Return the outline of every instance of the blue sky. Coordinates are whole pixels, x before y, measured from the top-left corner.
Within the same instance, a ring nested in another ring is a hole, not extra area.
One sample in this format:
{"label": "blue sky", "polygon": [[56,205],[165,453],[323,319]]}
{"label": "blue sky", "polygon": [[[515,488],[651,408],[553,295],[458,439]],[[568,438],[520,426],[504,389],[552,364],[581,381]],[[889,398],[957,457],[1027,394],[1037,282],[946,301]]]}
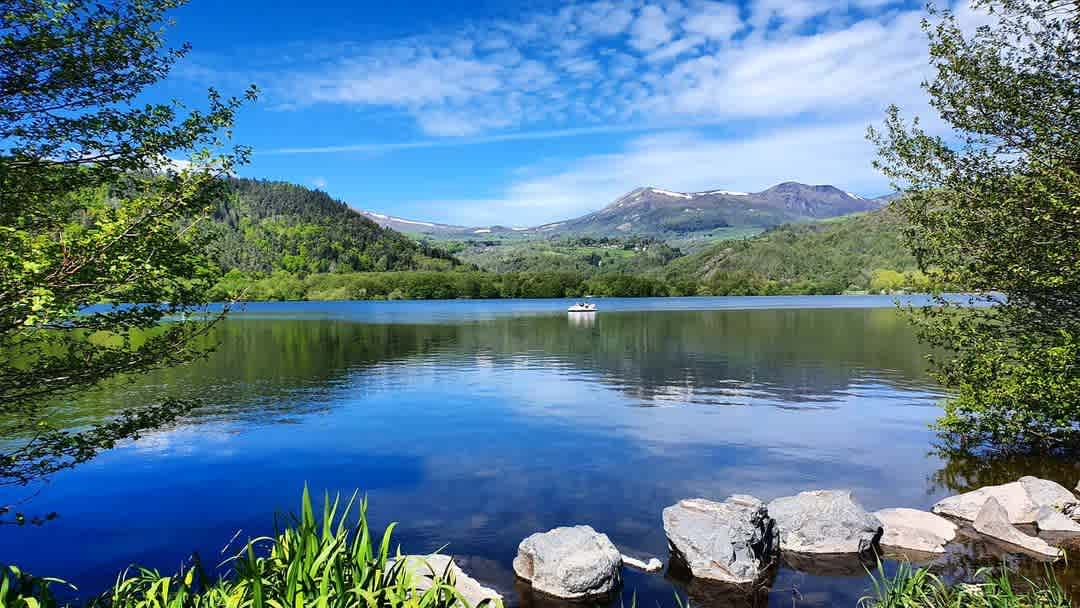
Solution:
{"label": "blue sky", "polygon": [[[891,102],[911,113],[928,114],[919,82],[928,75],[920,5],[902,0],[589,1],[568,3],[479,0],[384,2],[249,0],[193,0],[177,12],[170,39],[191,42],[194,51],[154,93],[196,102],[209,85],[237,95],[251,82],[261,87],[260,100],[240,114],[235,139],[254,148],[254,159],[241,175],[285,180],[318,187],[358,208],[413,218],[463,224],[533,225],[593,211],[634,187],[649,185],[684,191],[719,189],[755,191],[785,180],[832,184],[866,196],[888,192],[888,184],[870,165],[874,152],[863,136]],[[961,5],[956,9],[967,22],[976,19]]]}

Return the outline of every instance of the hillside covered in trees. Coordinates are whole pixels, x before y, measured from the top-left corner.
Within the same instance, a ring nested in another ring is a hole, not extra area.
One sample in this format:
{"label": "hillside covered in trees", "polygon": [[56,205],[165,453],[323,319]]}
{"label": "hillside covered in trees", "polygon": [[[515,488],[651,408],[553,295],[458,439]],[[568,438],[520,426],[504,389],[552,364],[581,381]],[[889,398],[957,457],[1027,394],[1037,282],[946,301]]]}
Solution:
{"label": "hillside covered in trees", "polygon": [[571,272],[589,276],[600,274],[642,274],[662,267],[684,254],[680,249],[663,240],[651,237],[590,237],[506,238],[497,236],[486,239],[471,239],[463,241],[442,241],[438,243],[458,258],[483,270],[500,273],[548,271]]}
{"label": "hillside covered in trees", "polygon": [[265,273],[280,271],[296,274],[412,270],[441,270],[460,265],[457,260],[440,248],[415,241],[396,231],[380,226],[324,192],[284,182],[244,179],[230,179],[227,195],[218,202],[212,216],[214,221],[207,227],[211,234],[211,250],[226,272]]}
{"label": "hillside covered in trees", "polygon": [[699,284],[699,293],[712,295],[775,294],[834,294],[849,291],[890,292],[900,290],[924,291],[934,287],[932,280],[918,270],[916,261],[902,242],[903,220],[891,207],[867,213],[819,222],[782,225],[754,238],[735,241],[723,241],[696,253],[676,260],[661,272],[668,282]]}

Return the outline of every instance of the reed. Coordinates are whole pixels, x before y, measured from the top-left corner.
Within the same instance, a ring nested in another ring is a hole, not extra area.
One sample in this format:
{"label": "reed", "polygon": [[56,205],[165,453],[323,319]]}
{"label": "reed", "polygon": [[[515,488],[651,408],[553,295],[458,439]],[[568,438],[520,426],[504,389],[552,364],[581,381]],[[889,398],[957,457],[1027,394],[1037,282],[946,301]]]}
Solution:
{"label": "reed", "polygon": [[1072,604],[1049,568],[1043,580],[1035,581],[1023,576],[1012,574],[1005,568],[984,568],[977,571],[973,577],[974,583],[949,584],[926,569],[913,568],[910,564],[900,564],[894,575],[887,575],[879,566],[877,574],[871,574],[872,595],[862,598],[859,603],[861,608],[1070,608]]}
{"label": "reed", "polygon": [[[163,575],[156,570],[134,567],[120,573],[112,589],[86,603],[86,608],[454,608],[501,608],[486,601],[472,607],[455,588],[451,571],[437,572],[429,567],[427,573],[406,567],[399,548],[390,553],[395,524],[391,524],[378,539],[367,526],[367,498],[358,501],[356,493],[346,502],[326,496],[321,517],[316,517],[308,490],[305,486],[299,515],[288,516],[286,524],[272,536],[250,539],[241,551],[221,563],[221,576],[209,577],[196,557],[191,566],[174,575]],[[34,577],[14,567],[0,568],[0,608],[55,608],[69,605],[58,600],[53,586],[70,586],[57,579]],[[418,577],[430,578],[431,585],[418,590]],[[356,522],[348,523],[355,513]]]}

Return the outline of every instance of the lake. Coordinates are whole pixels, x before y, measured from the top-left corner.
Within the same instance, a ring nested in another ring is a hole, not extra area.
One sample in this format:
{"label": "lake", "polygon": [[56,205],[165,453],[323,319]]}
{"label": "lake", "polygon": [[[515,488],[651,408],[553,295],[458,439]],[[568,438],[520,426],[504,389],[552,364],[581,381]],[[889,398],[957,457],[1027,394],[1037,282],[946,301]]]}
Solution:
{"label": "lake", "polygon": [[[938,456],[929,424],[938,416],[941,392],[924,371],[926,354],[889,296],[601,299],[596,316],[567,316],[565,301],[251,303],[217,328],[220,347],[208,360],[88,394],[66,414],[72,425],[167,396],[203,398],[207,405],[181,425],[150,434],[35,487],[3,489],[0,501],[32,514],[56,511],[59,517],[41,526],[0,527],[0,561],[71,581],[85,593],[99,592],[132,562],[173,572],[193,551],[212,564],[235,533],[242,539],[272,533],[275,512],[295,511],[305,481],[315,493],[366,493],[374,526],[398,520],[397,542],[410,554],[444,549],[462,559],[473,576],[505,593],[510,604],[538,604],[514,583],[511,563],[521,538],[559,525],[588,524],[605,533],[625,552],[668,558],[660,510],[682,498],[750,493],[764,500],[816,488],[849,488],[868,510],[898,506],[926,508],[946,495],[1033,474],[1074,487],[1080,464],[1043,458],[976,460]],[[801,571],[782,566],[765,601],[772,606],[852,606],[869,590],[867,576]],[[682,583],[627,570],[624,589],[645,606],[674,606],[673,590],[687,591]],[[740,606],[743,599],[713,598],[699,603]]]}

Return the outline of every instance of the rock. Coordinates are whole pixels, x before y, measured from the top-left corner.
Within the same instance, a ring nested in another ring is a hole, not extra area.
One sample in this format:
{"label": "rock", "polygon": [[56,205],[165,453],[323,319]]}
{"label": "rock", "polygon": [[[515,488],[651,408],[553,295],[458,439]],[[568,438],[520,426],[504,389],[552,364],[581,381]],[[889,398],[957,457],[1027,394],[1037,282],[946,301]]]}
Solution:
{"label": "rock", "polygon": [[1079,524],[1060,512],[1049,507],[1041,507],[1036,515],[1036,526],[1040,532],[1059,533],[1071,533],[1080,534],[1080,524]]}
{"label": "rock", "polygon": [[405,568],[413,572],[415,589],[422,592],[430,588],[434,577],[442,577],[446,580],[452,577],[454,581],[454,586],[461,594],[472,608],[476,608],[482,601],[487,600],[491,603],[502,602],[502,596],[492,589],[485,587],[465,573],[450,556],[438,554],[430,555],[411,555],[402,557],[405,561]]}
{"label": "rock", "polygon": [[769,515],[764,503],[751,496],[735,495],[721,503],[705,499],[686,499],[663,510],[664,529],[672,552],[672,559],[684,565],[693,577],[738,584],[755,582],[775,562],[779,548],[775,521]]}
{"label": "rock", "polygon": [[530,582],[533,589],[552,596],[567,599],[577,599],[603,595],[613,592],[620,584],[621,555],[605,534],[597,533],[591,526],[558,527],[547,532],[533,534],[520,543],[517,555],[513,562],[514,572],[521,578]]}
{"label": "rock", "polygon": [[781,549],[785,552],[812,553],[860,553],[873,549],[883,533],[882,524],[853,500],[850,491],[832,490],[818,490],[775,499],[768,506],[768,512],[776,521],[779,528]]}
{"label": "rock", "polygon": [[662,561],[654,557],[644,560],[623,554],[622,559],[623,565],[649,573],[659,572],[663,567]]}
{"label": "rock", "polygon": [[946,544],[955,538],[958,527],[948,520],[928,512],[906,508],[893,508],[876,511],[873,515],[882,523],[884,530],[880,543],[885,546],[926,553],[944,553]]}
{"label": "rock", "polygon": [[1001,485],[984,487],[973,491],[943,499],[932,507],[932,512],[973,522],[987,501],[992,498],[1004,508],[1011,523],[1032,523],[1037,507],[1031,499],[1023,485],[1018,482],[1013,482]]}
{"label": "rock", "polygon": [[1003,506],[993,496],[986,500],[976,517],[973,526],[977,532],[993,539],[1021,549],[1037,556],[1056,559],[1061,556],[1061,551],[1052,547],[1041,539],[1027,535],[1016,528],[1009,520],[1009,514]]}
{"label": "rock", "polygon": [[1063,486],[1055,482],[1030,476],[1025,476],[1018,481],[1024,486],[1033,502],[1039,507],[1049,507],[1057,511],[1062,512],[1075,506],[1079,502],[1074,494]]}
{"label": "rock", "polygon": [[970,492],[946,498],[935,504],[931,511],[935,513],[970,521],[974,520],[988,499],[992,497],[1006,510],[1010,524],[1030,524],[1035,522],[1036,514],[1040,507],[1048,506],[1062,512],[1074,508],[1079,501],[1065,488],[1054,482],[1033,477],[1023,477],[1018,481],[995,486],[989,486]]}

